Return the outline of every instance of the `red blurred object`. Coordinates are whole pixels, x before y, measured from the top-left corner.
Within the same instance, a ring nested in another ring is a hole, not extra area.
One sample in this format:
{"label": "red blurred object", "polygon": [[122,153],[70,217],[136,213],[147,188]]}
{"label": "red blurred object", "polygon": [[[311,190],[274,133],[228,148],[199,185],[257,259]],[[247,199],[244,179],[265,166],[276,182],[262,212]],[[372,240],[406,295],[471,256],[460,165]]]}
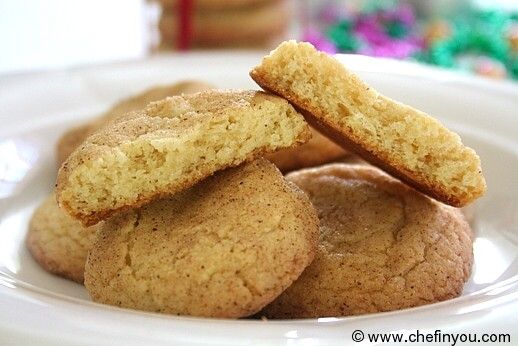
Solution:
{"label": "red blurred object", "polygon": [[178,26],[179,24],[178,33],[178,50],[187,50],[191,47],[192,29],[192,22],[193,4],[193,0],[180,0],[179,7],[179,17]]}

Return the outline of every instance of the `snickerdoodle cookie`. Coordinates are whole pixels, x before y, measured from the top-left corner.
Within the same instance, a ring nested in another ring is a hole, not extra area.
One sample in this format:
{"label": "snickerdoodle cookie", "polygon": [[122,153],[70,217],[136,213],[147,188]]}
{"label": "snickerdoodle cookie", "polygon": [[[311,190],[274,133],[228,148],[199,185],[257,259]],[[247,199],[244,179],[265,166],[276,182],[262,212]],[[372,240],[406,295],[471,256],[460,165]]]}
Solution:
{"label": "snickerdoodle cookie", "polygon": [[318,217],[306,195],[294,185],[286,181],[276,167],[265,159],[258,160],[219,172],[188,189],[140,208],[113,217],[104,223],[89,255],[85,270],[85,285],[93,301],[130,308],[182,315],[237,318],[253,314],[270,302],[295,280],[314,257],[318,238]]}
{"label": "snickerdoodle cookie", "polygon": [[138,94],[125,99],[117,103],[108,111],[99,117],[86,123],[73,128],[64,133],[57,143],[56,149],[58,161],[58,169],[62,164],[70,155],[89,135],[108,123],[130,112],[142,109],[151,102],[160,100],[170,96],[193,93],[213,89],[213,86],[204,82],[191,80],[177,82],[173,84],[153,87]]}
{"label": "snickerdoodle cookie", "polygon": [[97,230],[97,226],[85,227],[78,221],[72,218],[58,207],[54,193],[52,193],[35,211],[30,221],[26,244],[30,252],[37,262],[47,271],[77,282],[82,283],[84,270],[87,254],[91,247],[95,238],[95,234]]}
{"label": "snickerdoodle cookie", "polygon": [[480,159],[472,149],[463,145],[459,136],[425,113],[384,96],[366,84],[334,58],[322,52],[318,52],[310,43],[285,42],[262,60],[262,63],[251,71],[252,78],[263,88],[286,98],[302,111],[310,124],[329,137],[417,189],[445,203],[459,207],[467,204],[484,194],[486,185],[481,169]]}
{"label": "snickerdoodle cookie", "polygon": [[[278,2],[281,0],[198,0],[192,3],[195,10],[205,11],[216,10],[225,10],[246,7],[252,7],[270,3],[274,2]],[[181,1],[177,0],[158,0],[164,9],[178,9]]]}
{"label": "snickerdoodle cookie", "polygon": [[[248,46],[255,47],[263,46],[269,42],[268,47],[273,47],[281,40],[279,39],[289,26],[289,21],[285,19],[290,15],[287,1],[268,1],[251,6],[236,6],[232,8],[209,10],[196,10],[191,13],[189,20],[191,28],[188,38],[190,47],[244,47]],[[164,8],[158,26],[162,42],[168,44],[173,47],[178,46],[179,39],[182,35],[183,24],[185,24],[185,18],[180,15],[178,9],[172,9]]]}
{"label": "snickerdoodle cookie", "polygon": [[168,195],[189,187],[219,170],[233,166],[270,152],[304,143],[312,136],[309,127],[302,116],[283,98],[258,91],[247,91],[216,90],[199,93],[172,97],[150,104],[143,110],[115,121],[88,137],[79,150],[75,151],[63,165],[58,174],[57,187],[58,203],[73,216],[89,226],[111,215],[116,211],[140,206],[154,199]]}
{"label": "snickerdoodle cookie", "polygon": [[473,259],[472,250],[472,234],[469,226],[459,210],[434,201],[375,168],[363,165],[332,164],[318,168],[297,171],[288,175],[287,179],[295,183],[306,192],[319,215],[321,231],[319,247],[315,259],[294,284],[262,311],[264,315],[271,318],[299,318],[354,315],[402,309],[450,299],[461,294],[465,282],[469,276]]}
{"label": "snickerdoodle cookie", "polygon": [[275,164],[282,172],[287,172],[298,169],[316,166],[335,161],[344,158],[348,155],[347,151],[335,143],[312,128],[312,138],[306,143],[300,146],[281,150],[271,154],[266,155],[265,157]]}

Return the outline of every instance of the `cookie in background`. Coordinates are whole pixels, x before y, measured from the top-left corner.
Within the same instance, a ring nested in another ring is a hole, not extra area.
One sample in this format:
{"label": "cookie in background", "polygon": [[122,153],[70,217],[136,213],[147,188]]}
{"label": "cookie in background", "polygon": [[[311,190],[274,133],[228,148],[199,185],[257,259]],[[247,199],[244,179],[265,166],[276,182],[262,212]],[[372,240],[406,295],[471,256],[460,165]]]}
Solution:
{"label": "cookie in background", "polygon": [[285,0],[255,0],[201,1],[164,0],[160,1],[162,12],[158,26],[161,38],[160,49],[176,49],[183,50],[195,48],[272,48],[284,39],[290,23],[289,3]]}
{"label": "cookie in background", "polygon": [[83,284],[84,276],[84,268],[88,252],[91,248],[94,241],[98,226],[85,227],[79,222],[60,209],[56,201],[55,193],[51,193],[45,201],[35,210],[30,221],[26,243],[28,249],[32,256],[46,271]]}
{"label": "cookie in background", "polygon": [[323,135],[313,128],[311,128],[312,138],[306,143],[296,147],[281,150],[264,156],[269,160],[275,164],[283,173],[299,169],[316,166],[341,160],[352,156],[349,152],[335,143],[331,140]]}

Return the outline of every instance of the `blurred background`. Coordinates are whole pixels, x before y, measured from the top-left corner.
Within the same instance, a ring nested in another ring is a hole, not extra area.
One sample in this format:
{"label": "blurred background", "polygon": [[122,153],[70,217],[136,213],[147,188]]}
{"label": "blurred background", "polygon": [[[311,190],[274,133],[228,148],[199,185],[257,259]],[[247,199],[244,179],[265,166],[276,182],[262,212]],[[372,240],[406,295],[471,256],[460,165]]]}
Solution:
{"label": "blurred background", "polygon": [[387,1],[331,0],[194,0],[0,0],[0,76],[52,69],[140,59],[153,55],[181,54],[193,50],[210,53],[216,50],[242,50],[268,51],[281,41],[290,38],[312,42],[318,49],[332,53],[350,53],[416,61],[496,79],[518,80],[518,0],[445,0],[429,1],[423,0]]}

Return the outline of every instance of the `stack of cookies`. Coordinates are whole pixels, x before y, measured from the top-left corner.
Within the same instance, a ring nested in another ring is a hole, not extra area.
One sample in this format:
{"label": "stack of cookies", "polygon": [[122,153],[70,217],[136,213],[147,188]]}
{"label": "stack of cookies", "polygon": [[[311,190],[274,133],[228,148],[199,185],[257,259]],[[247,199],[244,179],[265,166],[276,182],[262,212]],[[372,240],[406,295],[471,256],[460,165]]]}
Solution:
{"label": "stack of cookies", "polygon": [[259,48],[270,47],[282,40],[282,36],[286,33],[289,23],[289,14],[287,0],[160,0],[162,12],[158,27],[161,38],[161,47],[165,49],[216,48],[242,47],[247,48]]}
{"label": "stack of cookies", "polygon": [[[125,109],[122,115],[113,110],[75,131],[76,143],[64,138],[58,148],[64,161],[59,171],[56,192],[33,215],[27,241],[31,253],[47,270],[84,283],[93,301],[129,308],[180,315],[237,318],[254,315],[272,318],[301,318],[354,315],[401,309],[441,301],[458,296],[470,274],[472,262],[472,231],[459,209],[485,193],[485,183],[476,153],[463,145],[459,137],[430,116],[379,94],[330,56],[316,51],[310,44],[289,41],[282,44],[251,71],[251,76],[265,91],[210,90],[191,92],[212,87],[196,81],[154,90],[124,101],[113,109]],[[343,163],[351,151],[368,162]],[[177,95],[146,104],[162,95],[155,90]]]}

